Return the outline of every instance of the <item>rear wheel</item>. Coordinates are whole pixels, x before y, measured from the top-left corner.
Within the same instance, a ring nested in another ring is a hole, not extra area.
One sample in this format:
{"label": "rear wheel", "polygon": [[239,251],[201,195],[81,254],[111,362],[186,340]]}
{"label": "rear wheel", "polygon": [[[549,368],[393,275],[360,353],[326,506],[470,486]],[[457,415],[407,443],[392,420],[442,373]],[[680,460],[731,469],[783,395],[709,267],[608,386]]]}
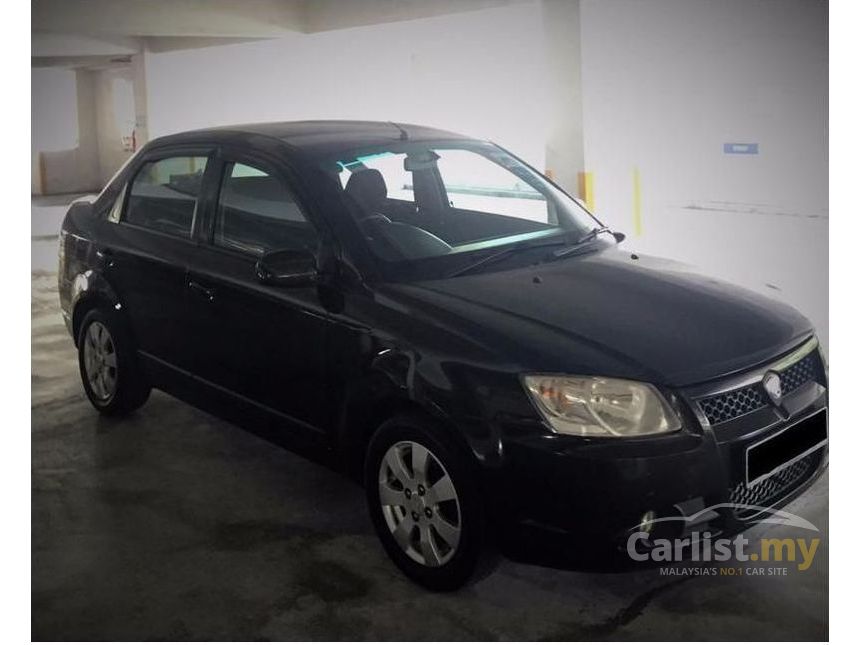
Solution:
{"label": "rear wheel", "polygon": [[78,340],[79,365],[82,382],[89,400],[98,411],[106,415],[119,415],[128,413],[140,407],[149,397],[150,388],[138,365],[129,333],[121,319],[114,313],[107,310],[93,309],[85,317],[80,326]]}
{"label": "rear wheel", "polygon": [[370,513],[378,535],[389,555],[404,573],[418,583],[432,590],[453,590],[467,583],[484,557],[484,518],[477,483],[460,449],[420,417],[401,416],[384,423],[370,441],[365,468],[366,493]]}

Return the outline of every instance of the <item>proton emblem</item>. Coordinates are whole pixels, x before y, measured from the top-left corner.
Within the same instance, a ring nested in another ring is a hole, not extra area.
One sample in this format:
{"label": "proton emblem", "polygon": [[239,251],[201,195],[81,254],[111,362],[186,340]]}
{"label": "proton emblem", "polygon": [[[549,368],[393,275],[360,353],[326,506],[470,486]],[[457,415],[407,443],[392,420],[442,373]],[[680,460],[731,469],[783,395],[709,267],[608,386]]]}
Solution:
{"label": "proton emblem", "polygon": [[764,389],[774,404],[778,405],[782,398],[782,385],[779,375],[775,372],[769,372],[763,377],[762,384]]}

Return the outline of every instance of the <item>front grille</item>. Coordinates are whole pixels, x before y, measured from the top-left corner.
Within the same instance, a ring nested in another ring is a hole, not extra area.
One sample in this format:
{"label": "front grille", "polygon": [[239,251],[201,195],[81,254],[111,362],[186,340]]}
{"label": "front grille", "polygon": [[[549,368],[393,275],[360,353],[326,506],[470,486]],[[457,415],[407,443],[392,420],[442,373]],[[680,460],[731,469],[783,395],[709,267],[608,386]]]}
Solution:
{"label": "front grille", "polygon": [[711,425],[722,423],[764,407],[766,403],[757,385],[741,388],[700,400],[699,405]]}
{"label": "front grille", "polygon": [[780,373],[783,395],[787,394],[797,389],[809,381],[818,378],[817,364],[814,357],[814,353],[811,353]]}
{"label": "front grille", "polygon": [[[699,400],[698,403],[702,411],[712,426],[717,424],[726,422],[764,407],[768,404],[768,400],[761,388],[760,384],[756,383]],[[812,351],[804,357],[779,373],[784,397],[811,381],[820,379],[821,373],[816,351]]]}
{"label": "front grille", "polygon": [[[749,487],[743,482],[738,483],[731,491],[729,498],[732,503],[767,507],[789,494],[812,476],[821,459],[820,451],[806,456],[768,478]],[[735,514],[742,519],[758,514],[755,509],[736,509]]]}

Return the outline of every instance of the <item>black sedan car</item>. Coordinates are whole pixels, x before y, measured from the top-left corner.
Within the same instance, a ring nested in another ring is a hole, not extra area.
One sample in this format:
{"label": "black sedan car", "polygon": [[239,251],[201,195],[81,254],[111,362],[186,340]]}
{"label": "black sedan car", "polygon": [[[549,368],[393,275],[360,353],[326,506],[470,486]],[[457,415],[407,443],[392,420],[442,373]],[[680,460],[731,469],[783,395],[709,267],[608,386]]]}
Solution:
{"label": "black sedan car", "polygon": [[631,531],[656,531],[656,518],[676,517],[658,529],[681,537],[706,527],[715,534],[736,534],[768,507],[777,507],[800,494],[827,465],[826,367],[809,321],[786,305],[693,273],[684,266],[619,249],[623,235],[608,230],[575,200],[523,161],[494,144],[424,127],[379,122],[322,121],[236,126],[183,133],[151,141],[122,168],[94,202],[74,203],[61,226],[59,289],[64,318],[79,351],[82,385],[95,408],[107,415],[126,414],[144,404],[153,386],[291,444],[322,451],[364,483],[372,521],[388,554],[408,576],[431,589],[453,589],[467,582],[492,551],[543,563],[599,568],[630,564],[624,548]]}

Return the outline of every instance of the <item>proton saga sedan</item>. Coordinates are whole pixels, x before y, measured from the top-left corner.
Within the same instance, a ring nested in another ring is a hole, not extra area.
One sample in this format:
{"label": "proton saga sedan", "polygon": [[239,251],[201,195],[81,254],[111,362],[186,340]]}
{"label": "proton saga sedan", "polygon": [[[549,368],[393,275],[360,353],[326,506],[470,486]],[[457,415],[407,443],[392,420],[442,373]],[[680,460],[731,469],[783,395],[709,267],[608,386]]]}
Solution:
{"label": "proton saga sedan", "polygon": [[297,448],[318,451],[364,484],[370,517],[385,551],[407,576],[432,590],[450,590],[465,584],[498,553],[533,562],[602,569],[632,564],[625,547],[630,532],[733,534],[803,492],[827,466],[827,368],[809,320],[785,304],[695,273],[683,265],[621,249],[622,239],[539,171],[496,144],[426,127],[380,122],[317,121],[223,127],[167,136],[148,143],[123,167],[94,201],[73,203],[62,226],[58,283],[63,316],[78,350],[83,389],[102,415],[128,415],[157,388]]}

